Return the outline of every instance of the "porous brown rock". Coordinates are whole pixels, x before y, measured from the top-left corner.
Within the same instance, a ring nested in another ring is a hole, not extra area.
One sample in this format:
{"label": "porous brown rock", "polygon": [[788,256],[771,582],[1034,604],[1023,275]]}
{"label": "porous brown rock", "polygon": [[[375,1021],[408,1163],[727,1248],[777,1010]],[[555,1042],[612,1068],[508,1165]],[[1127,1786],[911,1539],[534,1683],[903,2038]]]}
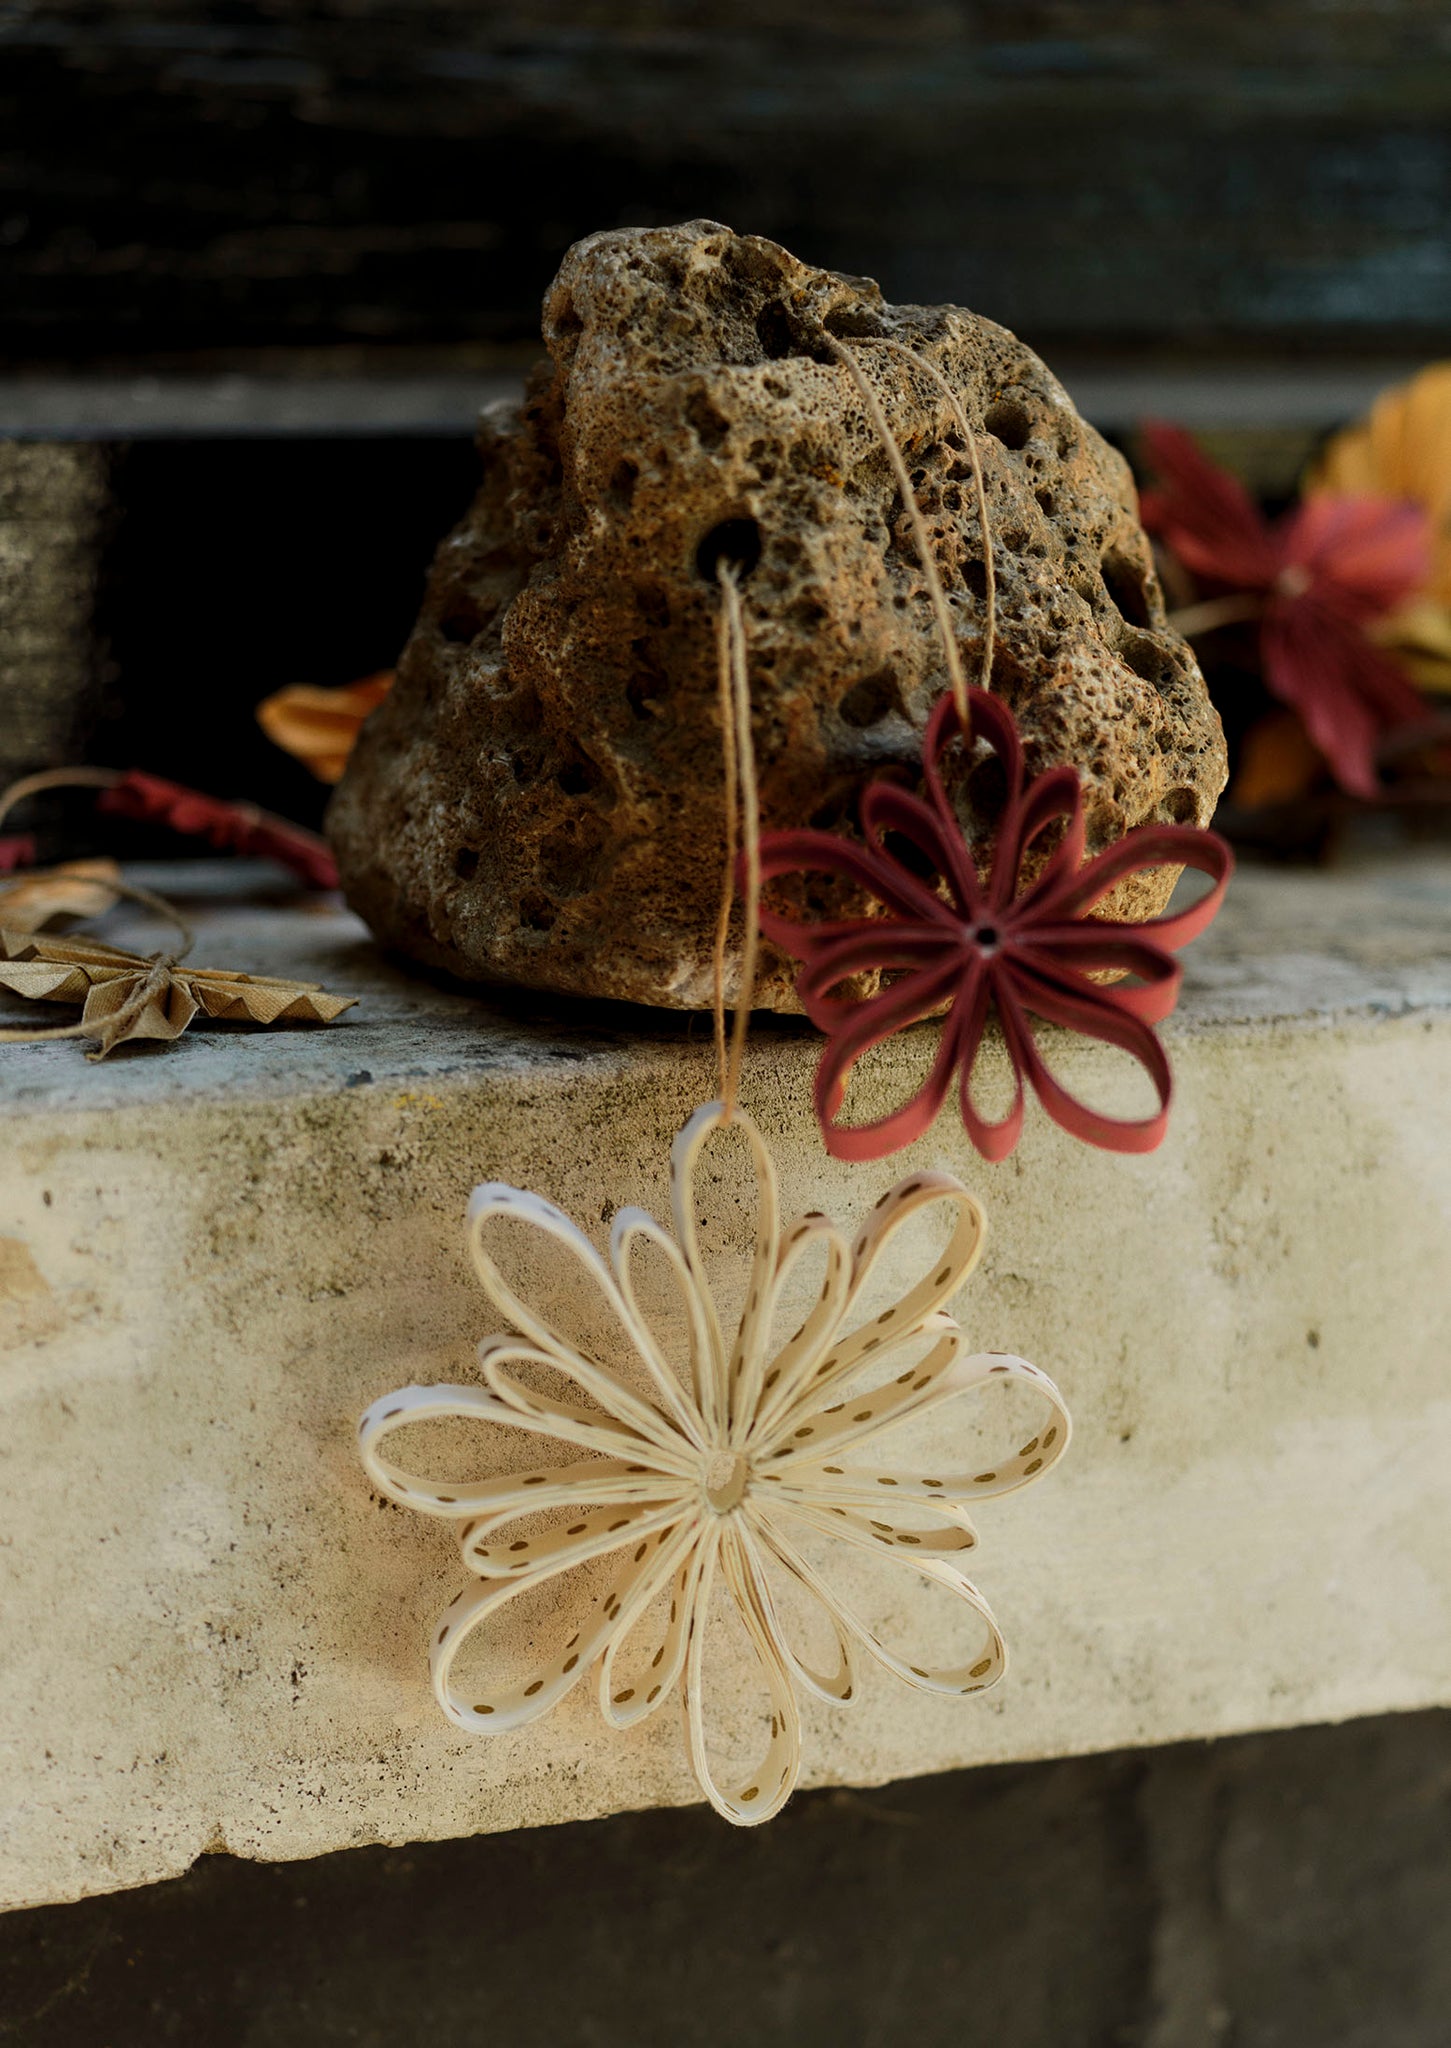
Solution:
{"label": "porous brown rock", "polygon": [[[1009,332],[959,307],[889,306],[873,282],[811,268],[768,240],[699,223],[593,235],[570,250],[544,304],[548,356],[518,411],[493,411],[482,424],[483,483],[471,510],[440,550],[394,692],[366,725],[328,818],[349,900],[385,942],[461,977],[685,1007],[708,1005],[724,836],[715,567],[722,555],[741,562],[763,824],[853,830],[858,789],[873,775],[918,780],[921,733],[947,676],[927,586],[889,461],[856,389],[825,338],[894,337],[922,353],[952,384],[981,447],[998,596],[992,686],[1016,712],[1032,772],[1065,761],[1081,771],[1091,852],[1145,821],[1208,822],[1226,775],[1223,735],[1191,651],[1167,625],[1126,462],[1080,416],[1046,367]],[[899,439],[926,517],[969,676],[983,650],[985,568],[969,453],[938,388],[895,352],[861,346],[859,356]],[[953,796],[973,844],[990,847],[998,770],[985,751],[965,768]],[[1115,916],[1158,912],[1174,878],[1162,872],[1123,883],[1105,908]],[[766,948],[756,1001],[793,1009],[790,962]],[[829,913],[858,908],[843,891],[812,883],[812,905]]]}

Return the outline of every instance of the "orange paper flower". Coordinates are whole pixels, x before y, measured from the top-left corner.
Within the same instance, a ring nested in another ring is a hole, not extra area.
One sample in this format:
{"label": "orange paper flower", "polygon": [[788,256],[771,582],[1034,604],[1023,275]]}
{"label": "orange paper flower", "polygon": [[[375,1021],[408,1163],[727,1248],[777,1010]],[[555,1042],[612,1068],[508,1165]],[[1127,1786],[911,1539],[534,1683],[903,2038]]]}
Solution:
{"label": "orange paper flower", "polygon": [[256,709],[257,719],[268,739],[303,763],[320,780],[333,785],[340,780],[363,721],[391,690],[395,672],[386,669],[342,687],[327,688],[305,684],[290,685],[265,699]]}
{"label": "orange paper flower", "polygon": [[1331,494],[1372,494],[1406,500],[1422,509],[1430,523],[1431,555],[1427,577],[1417,596],[1388,616],[1374,634],[1421,688],[1451,694],[1451,361],[1428,366],[1408,382],[1387,390],[1377,399],[1367,418],[1334,436],[1304,483],[1308,500]]}

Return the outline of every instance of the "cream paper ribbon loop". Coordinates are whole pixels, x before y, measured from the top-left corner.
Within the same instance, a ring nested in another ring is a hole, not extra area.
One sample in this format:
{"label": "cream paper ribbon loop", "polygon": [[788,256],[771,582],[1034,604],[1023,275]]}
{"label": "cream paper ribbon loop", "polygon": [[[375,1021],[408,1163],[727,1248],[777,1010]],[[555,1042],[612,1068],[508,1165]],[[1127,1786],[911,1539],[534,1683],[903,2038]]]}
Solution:
{"label": "cream paper ribbon loop", "polygon": [[[977,1542],[969,1506],[1036,1482],[1067,1449],[1071,1421],[1053,1381],[1025,1360],[1000,1352],[971,1353],[946,1305],[978,1260],[986,1227],[981,1205],[949,1174],[917,1171],[885,1194],[853,1241],[817,1212],[781,1224],[774,1163],[759,1130],[738,1107],[713,1102],[694,1113],[672,1148],[673,1235],[636,1207],[618,1214],[606,1256],[551,1202],[495,1182],[474,1193],[468,1238],[481,1285],[513,1329],[480,1345],[481,1386],[407,1387],[374,1403],[360,1423],[360,1455],[373,1484],[392,1501],[457,1523],[469,1583],[439,1619],[430,1655],[434,1690],[449,1721],[472,1732],[497,1733],[535,1721],[590,1675],[607,1723],[628,1729],[678,1699],[692,1770],[715,1810],[739,1826],[767,1820],[790,1796],[801,1770],[800,1694],[842,1704],[858,1696],[862,1652],[912,1688],[936,1695],[971,1696],[996,1682],[1006,1666],[1002,1634],[962,1563]],[[905,1471],[881,1450],[889,1435],[997,1383],[1023,1386],[1042,1400],[1037,1432],[972,1470]],[[834,1562],[855,1551],[903,1565],[972,1623],[977,1647],[938,1664],[908,1658],[834,1585]],[[726,1302],[707,1268],[698,1237],[702,1158],[711,1139],[726,1127],[744,1135],[758,1190],[741,1302]],[[459,1481],[430,1479],[397,1459],[392,1438],[412,1425],[484,1422],[574,1447],[578,1457]],[[503,1275],[489,1233],[502,1217],[521,1225],[616,1333],[620,1356],[609,1364],[523,1298]],[[708,1727],[715,1632],[725,1625],[742,1636],[768,1731],[758,1763],[746,1773],[717,1763]],[[459,1657],[466,1643],[499,1641],[494,1623],[519,1594],[552,1592],[553,1642],[529,1668],[502,1680],[464,1677]],[[870,1314],[865,1291],[902,1227],[934,1206],[946,1213],[947,1243],[886,1308]],[[676,1313],[668,1331],[647,1314],[634,1262],[647,1245],[662,1259]],[[825,1270],[818,1297],[788,1337],[776,1331],[805,1259],[815,1253]],[[816,1618],[812,1645],[795,1640],[803,1610]]]}

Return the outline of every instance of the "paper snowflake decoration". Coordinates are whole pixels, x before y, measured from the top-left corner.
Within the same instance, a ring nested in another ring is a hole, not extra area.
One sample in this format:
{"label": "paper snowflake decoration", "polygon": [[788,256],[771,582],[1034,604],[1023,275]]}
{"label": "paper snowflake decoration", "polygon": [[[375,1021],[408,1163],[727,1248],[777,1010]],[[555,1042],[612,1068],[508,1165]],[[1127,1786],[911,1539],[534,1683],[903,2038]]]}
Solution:
{"label": "paper snowflake decoration", "polygon": [[[538,1719],[592,1673],[605,1721],[624,1730],[680,1697],[692,1767],[704,1794],[726,1819],[745,1826],[769,1819],[791,1795],[801,1767],[799,1693],[843,1703],[858,1694],[861,1650],[920,1692],[958,1697],[983,1691],[1003,1674],[1006,1652],[993,1616],[962,1567],[976,1541],[967,1505],[1029,1485],[1057,1462],[1068,1442],[1069,1417],[1050,1379],[1008,1353],[969,1354],[959,1325],[941,1310],[977,1262],[985,1231],[981,1207],[955,1178],[918,1171],[886,1193],[852,1243],[820,1212],[780,1224],[773,1163],[757,1128],[738,1110],[731,1121],[748,1139],[758,1186],[755,1240],[742,1313],[729,1336],[697,1242],[697,1172],[706,1140],[728,1120],[715,1102],[699,1110],[676,1138],[671,1163],[674,1236],[636,1206],[614,1216],[609,1259],[551,1202],[498,1182],[474,1191],[469,1240],[481,1284],[516,1333],[489,1337],[478,1352],[485,1386],[408,1387],[376,1401],[360,1423],[362,1462],[385,1496],[425,1514],[459,1521],[463,1561],[479,1582],[456,1596],[434,1632],[432,1682],[443,1711],[460,1729],[496,1734]],[[895,1653],[834,1586],[814,1552],[839,1546],[895,1560],[959,1601],[972,1618],[977,1645],[958,1662],[937,1669]],[[1012,1381],[1029,1383],[1048,1410],[1035,1433],[1005,1456],[971,1470],[902,1471],[878,1449],[891,1432],[973,1392]],[[764,1757],[725,1790],[708,1755],[703,1705],[708,1615],[722,1592],[735,1608],[763,1679],[770,1717]],[[579,1460],[460,1482],[436,1482],[385,1458],[385,1440],[407,1425],[484,1421],[577,1447]],[[483,1240],[502,1217],[531,1226],[624,1335],[623,1363],[608,1363],[537,1313],[508,1284]],[[516,1599],[552,1585],[556,1643],[534,1666],[498,1686],[456,1676],[461,1647]],[[863,1295],[877,1263],[905,1222],[935,1204],[949,1211],[950,1238],[918,1279],[887,1309],[870,1314]],[[678,1360],[638,1292],[637,1257],[645,1245],[666,1261],[683,1336]],[[796,1641],[782,1602],[813,1602],[836,1647],[819,1670]],[[810,1258],[821,1258],[825,1282],[792,1336],[773,1335]]]}

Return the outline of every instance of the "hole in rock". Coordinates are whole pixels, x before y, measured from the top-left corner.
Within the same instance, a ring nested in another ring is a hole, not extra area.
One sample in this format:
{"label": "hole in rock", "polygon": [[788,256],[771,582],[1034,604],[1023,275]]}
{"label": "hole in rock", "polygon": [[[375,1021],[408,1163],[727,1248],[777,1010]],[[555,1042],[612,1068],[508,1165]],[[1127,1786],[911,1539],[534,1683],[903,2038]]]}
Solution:
{"label": "hole in rock", "polygon": [[938,870],[930,856],[912,840],[898,832],[887,832],[883,838],[883,843],[891,858],[919,879],[930,883],[937,879]]}
{"label": "hole in rock", "polygon": [[1151,619],[1147,575],[1144,569],[1121,554],[1110,552],[1104,556],[1101,566],[1102,577],[1110,599],[1126,622],[1138,628],[1148,627]]}
{"label": "hole in rock", "polygon": [[462,847],[456,851],[454,859],[454,869],[457,876],[464,880],[471,880],[476,876],[479,864],[480,855],[476,848]]}
{"label": "hole in rock", "polygon": [[583,894],[593,887],[606,854],[610,837],[609,826],[596,812],[585,809],[567,818],[539,842],[537,870],[539,880],[552,899],[551,908],[562,898],[572,898]]}
{"label": "hole in rock", "polygon": [[626,685],[626,699],[637,718],[657,714],[670,692],[670,679],[664,667],[647,639],[642,637],[630,643],[636,666]]}
{"label": "hole in rock", "polygon": [[880,336],[883,332],[882,322],[878,316],[867,308],[849,304],[832,308],[825,316],[822,324],[831,335],[840,339],[869,338]]}
{"label": "hole in rock", "polygon": [[519,912],[521,924],[529,929],[547,931],[555,924],[558,913],[557,907],[542,890],[532,889],[524,892],[519,899]]}
{"label": "hole in rock", "polygon": [[1160,803],[1155,814],[1159,822],[1193,826],[1198,824],[1198,802],[1194,791],[1187,787],[1180,787],[1170,792]]}
{"label": "hole in rock", "polygon": [[984,421],[985,427],[1002,445],[1011,450],[1020,450],[1025,447],[1032,434],[1032,420],[1026,407],[1018,400],[1002,396],[988,408]]}
{"label": "hole in rock", "polygon": [[779,300],[767,300],[756,317],[755,326],[759,342],[767,358],[773,360],[785,359],[798,352],[792,324],[784,306]]}
{"label": "hole in rock", "polygon": [[628,510],[631,505],[639,473],[637,465],[627,460],[621,460],[616,466],[609,483],[608,492],[611,500],[620,510]]}
{"label": "hole in rock", "polygon": [[991,827],[1000,819],[1007,802],[1007,779],[1002,763],[995,754],[974,766],[966,778],[964,796],[974,819]]}
{"label": "hole in rock", "polygon": [[893,711],[901,708],[894,674],[889,668],[857,681],[846,693],[839,703],[839,715],[846,724],[859,729],[874,726]]}
{"label": "hole in rock", "polygon": [[640,718],[660,714],[663,701],[667,693],[663,677],[648,671],[643,671],[631,677],[626,685],[626,699],[633,714]]}
{"label": "hole in rock", "polygon": [[845,785],[834,790],[810,816],[808,821],[811,827],[820,830],[834,830],[854,817],[856,802],[856,791],[854,785]]}
{"label": "hole in rock", "polygon": [[687,418],[705,449],[714,450],[720,446],[728,431],[729,423],[713,404],[704,389],[691,394],[685,408]]}
{"label": "hole in rock", "polygon": [[567,795],[583,795],[599,787],[603,778],[600,769],[585,756],[577,756],[565,761],[556,773],[555,780],[560,791]]}
{"label": "hole in rock", "polygon": [[1020,694],[1028,678],[1028,670],[1024,660],[1016,650],[999,639],[994,649],[989,686],[995,694],[1005,697],[1011,703],[1016,695]]}
{"label": "hole in rock", "polygon": [[642,578],[636,585],[635,597],[637,607],[643,620],[650,626],[663,629],[671,624],[671,611],[668,591],[665,585],[655,580]]}
{"label": "hole in rock", "polygon": [[1132,632],[1127,634],[1117,651],[1120,660],[1142,679],[1159,687],[1170,677],[1172,666],[1168,653],[1156,640],[1146,633]]}
{"label": "hole in rock", "polygon": [[759,561],[762,547],[761,533],[756,521],[749,518],[736,518],[722,521],[708,531],[699,544],[696,557],[697,571],[707,582],[717,582],[719,565],[724,562],[734,564],[742,577],[748,576]]}
{"label": "hole in rock", "polygon": [[454,644],[469,644],[482,632],[491,615],[466,593],[459,593],[450,599],[439,618],[439,631],[446,640]]}

